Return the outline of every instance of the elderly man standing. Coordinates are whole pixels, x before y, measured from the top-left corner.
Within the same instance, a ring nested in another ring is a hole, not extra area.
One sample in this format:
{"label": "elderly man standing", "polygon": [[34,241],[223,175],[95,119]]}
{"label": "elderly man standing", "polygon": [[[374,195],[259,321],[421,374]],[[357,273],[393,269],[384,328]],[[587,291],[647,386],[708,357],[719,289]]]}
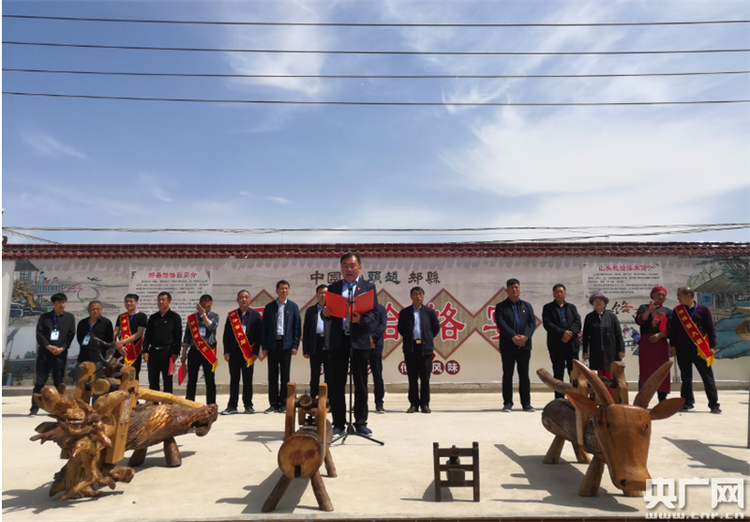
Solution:
{"label": "elderly man standing", "polygon": [[149,388],[156,391],[160,389],[159,380],[161,375],[164,382],[164,392],[173,393],[173,376],[170,370],[174,368],[173,363],[179,355],[181,350],[182,324],[181,317],[175,312],[170,310],[171,294],[167,292],[160,292],[157,297],[158,311],[149,317],[144,338],[143,351],[143,358],[148,367]]}
{"label": "elderly man standing", "polygon": [[682,411],[694,411],[695,398],[693,393],[692,378],[692,369],[694,364],[702,379],[711,413],[721,414],[717,390],[711,365],[713,364],[716,344],[716,331],[710,310],[706,306],[696,303],[694,299],[694,291],[689,287],[680,287],[677,292],[677,297],[680,304],[676,306],[669,322],[669,338],[676,355],[682,378],[681,396],[685,401]]}
{"label": "elderly man standing", "polygon": [[[51,296],[50,300],[53,306],[53,310],[40,316],[36,328],[37,354],[35,370],[36,376],[35,384],[32,394],[40,393],[52,372],[54,386],[58,387],[64,380],[68,349],[75,336],[75,317],[70,313],[64,311],[67,303],[67,298],[65,294],[59,293]],[[33,418],[38,412],[39,408],[33,399],[33,394],[29,415]]]}
{"label": "elderly man standing", "polygon": [[224,359],[228,362],[230,375],[230,390],[228,406],[221,414],[226,415],[238,414],[238,409],[240,379],[243,383],[243,392],[242,397],[245,414],[251,414],[255,413],[252,400],[253,394],[253,383],[254,363],[258,358],[260,350],[261,324],[261,314],[250,307],[251,296],[248,291],[243,289],[238,292],[236,300],[238,304],[238,308],[229,312],[223,335]]}
{"label": "elderly man standing", "polygon": [[77,326],[76,336],[80,347],[78,358],[78,363],[89,362],[100,365],[103,361],[106,355],[106,347],[94,339],[95,338],[106,343],[111,343],[113,340],[114,330],[112,322],[107,318],[102,316],[102,304],[99,300],[94,300],[89,303],[88,308],[89,317],[81,320]]}
{"label": "elderly man standing", "polygon": [[187,326],[183,340],[182,365],[187,364],[188,372],[188,380],[186,394],[188,400],[194,401],[197,389],[197,382],[200,368],[203,367],[206,389],[206,404],[216,404],[216,386],[214,373],[218,363],[217,354],[217,333],[219,322],[219,315],[211,311],[212,305],[212,297],[208,294],[204,294],[199,298],[199,302],[196,306],[196,313],[189,315],[187,319]]}
{"label": "elderly man standing", "polygon": [[[554,300],[543,307],[542,320],[547,333],[547,345],[553,369],[554,377],[559,380],[564,380],[565,370],[567,368],[569,376],[573,369],[573,360],[578,358],[580,343],[579,335],[582,329],[582,322],[576,306],[566,301],[566,287],[559,283],[553,286],[553,294]],[[555,391],[555,398],[563,398],[563,394]]]}
{"label": "elderly man standing", "polygon": [[523,411],[530,412],[535,411],[530,400],[530,390],[529,367],[532,346],[531,338],[536,328],[536,320],[533,309],[529,303],[520,299],[520,282],[514,278],[510,278],[506,283],[507,299],[496,305],[495,314],[495,320],[499,334],[499,347],[502,359],[503,369],[503,412],[512,412],[513,400],[513,377],[516,365],[518,369],[519,383],[519,393]]}

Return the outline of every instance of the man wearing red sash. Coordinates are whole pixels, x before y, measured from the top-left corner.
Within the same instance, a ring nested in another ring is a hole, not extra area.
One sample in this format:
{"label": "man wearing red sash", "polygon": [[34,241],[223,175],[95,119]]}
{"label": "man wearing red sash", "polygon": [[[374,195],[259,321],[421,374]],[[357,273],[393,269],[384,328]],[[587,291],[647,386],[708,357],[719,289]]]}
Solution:
{"label": "man wearing red sash", "polygon": [[[639,363],[639,386],[646,382],[651,375],[666,362],[670,360],[670,348],[667,339],[669,333],[668,324],[672,314],[672,310],[663,306],[667,295],[667,289],[662,286],[655,286],[650,293],[651,302],[640,306],[635,317],[636,323],[641,326],[638,355]],[[665,400],[671,389],[670,377],[668,373],[657,390],[659,402]]]}
{"label": "man wearing red sash", "polygon": [[694,364],[703,381],[711,413],[717,414],[721,413],[717,390],[711,365],[715,351],[716,341],[715,327],[710,311],[706,306],[696,303],[694,299],[694,291],[689,287],[680,287],[677,292],[679,304],[674,310],[669,323],[669,338],[676,355],[682,378],[681,397],[686,400],[682,411],[694,411],[695,398],[693,393],[692,378],[692,368]]}
{"label": "man wearing red sash", "polygon": [[138,294],[127,294],[124,299],[124,304],[126,309],[126,313],[121,314],[118,318],[114,331],[115,346],[119,353],[123,355],[125,364],[135,367],[136,379],[139,379],[142,361],[142,349],[143,337],[146,327],[148,319],[145,313],[139,312],[137,310],[139,299]]}
{"label": "man wearing red sash", "polygon": [[205,294],[200,297],[199,302],[196,306],[197,313],[189,315],[187,319],[188,326],[185,330],[183,341],[182,364],[187,364],[188,372],[188,378],[186,398],[191,401],[195,400],[198,376],[200,368],[203,368],[206,390],[206,404],[216,404],[216,398],[215,369],[218,363],[216,351],[217,345],[216,337],[219,321],[219,315],[211,311],[212,305],[212,296]]}
{"label": "man wearing red sash", "polygon": [[249,414],[255,413],[252,402],[254,362],[258,357],[260,349],[261,321],[261,315],[250,307],[250,293],[246,290],[241,290],[237,295],[238,309],[229,312],[223,335],[224,359],[229,363],[230,379],[230,395],[227,408],[223,411],[222,415],[238,414],[239,385],[241,376],[243,383],[243,397],[244,413]]}

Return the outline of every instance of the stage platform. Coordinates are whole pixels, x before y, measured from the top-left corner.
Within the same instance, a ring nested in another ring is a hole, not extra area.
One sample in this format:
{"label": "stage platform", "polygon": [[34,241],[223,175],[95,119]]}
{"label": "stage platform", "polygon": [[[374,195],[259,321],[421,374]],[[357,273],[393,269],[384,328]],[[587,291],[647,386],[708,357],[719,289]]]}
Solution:
{"label": "stage platform", "polygon": [[[715,513],[717,518],[740,514],[750,519],[750,453],[748,442],[748,390],[720,390],[722,415],[709,414],[704,393],[697,393],[696,411],[653,422],[649,468],[652,478],[681,479],[742,479],[744,486],[744,509],[735,502],[722,502],[713,510],[710,486],[689,486],[684,507],[647,509],[644,498],[623,496],[612,484],[605,468],[599,496],[586,498],[576,495],[588,465],[576,463],[571,446],[566,444],[559,465],[546,465],[541,462],[554,437],[541,426],[541,408],[554,397],[551,391],[532,393],[534,412],[501,412],[502,398],[496,393],[433,394],[432,414],[405,414],[408,404],[405,393],[390,393],[385,397],[386,414],[371,412],[369,426],[384,446],[354,436],[331,448],[339,477],[323,479],[335,511],[320,512],[308,480],[295,479],[274,513],[261,513],[261,507],[278,480],[277,454],[283,437],[284,415],[274,414],[220,416],[207,436],[184,435],[177,438],[184,462],[180,468],[166,468],[161,446],[152,448],[130,484],[118,484],[115,490],[104,489],[99,498],[61,502],[47,494],[54,474],[63,466],[58,446],[29,441],[35,427],[49,417],[26,418],[30,397],[3,396],[2,469],[2,516],[5,521],[38,521],[113,522],[124,521],[347,520],[453,520],[558,518],[571,520],[612,518],[644,520],[650,514],[686,516]],[[435,502],[432,445],[468,447],[477,440],[480,451],[481,502],[473,502],[471,488],[443,489],[443,502]],[[261,412],[267,407],[267,396],[256,394],[254,407]],[[225,408],[228,396],[219,395],[219,409]]]}

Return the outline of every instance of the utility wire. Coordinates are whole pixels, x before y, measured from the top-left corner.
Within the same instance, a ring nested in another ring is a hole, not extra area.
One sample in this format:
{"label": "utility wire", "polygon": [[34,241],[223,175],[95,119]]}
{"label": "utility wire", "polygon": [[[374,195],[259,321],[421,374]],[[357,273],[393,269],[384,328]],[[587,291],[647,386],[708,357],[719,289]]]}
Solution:
{"label": "utility wire", "polygon": [[321,27],[382,27],[451,28],[490,28],[533,27],[614,27],[637,26],[673,26],[743,24],[750,23],[750,20],[739,19],[735,20],[674,21],[650,22],[609,22],[587,23],[355,23],[343,22],[339,23],[329,22],[276,22],[242,21],[209,21],[175,20],[132,19],[93,18],[2,14],[3,18],[39,20],[123,23],[168,24],[214,25],[255,26],[298,26]]}
{"label": "utility wire", "polygon": [[3,41],[4,45],[34,46],[68,48],[133,50],[166,51],[243,53],[288,54],[327,54],[350,55],[436,55],[509,56],[535,56],[632,55],[698,54],[735,53],[741,53],[750,52],[748,48],[722,49],[662,50],[608,51],[394,51],[372,50],[302,50],[254,49],[202,48],[143,46],[134,46],[37,42]]}
{"label": "utility wire", "polygon": [[325,233],[336,232],[359,233],[449,233],[453,232],[468,233],[526,231],[569,231],[583,233],[587,231],[606,231],[611,234],[616,230],[627,230],[644,231],[655,230],[659,233],[677,229],[681,234],[683,230],[691,232],[700,231],[750,229],[750,223],[731,223],[699,224],[658,224],[636,225],[602,225],[580,226],[516,226],[492,227],[423,228],[325,228],[321,227],[311,228],[166,228],[82,227],[17,226],[5,226],[2,230],[25,231],[71,232],[112,232],[135,233],[205,233],[261,235],[284,233]]}
{"label": "utility wire", "polygon": [[314,101],[292,100],[242,100],[220,99],[174,98],[119,96],[86,95],[66,94],[17,92],[3,91],[3,95],[78,99],[174,102],[199,103],[252,104],[282,105],[286,104],[297,105],[331,105],[354,106],[454,106],[477,107],[483,106],[506,107],[516,106],[537,107],[588,106],[642,106],[665,105],[691,105],[749,103],[750,99],[684,101],[604,102],[519,103],[511,102],[378,102],[356,101]]}
{"label": "utility wire", "polygon": [[61,243],[43,238],[38,237],[31,235],[21,233],[16,231],[11,228],[3,228],[4,232],[14,236],[19,237],[26,239],[29,239],[46,243],[59,245]]}
{"label": "utility wire", "polygon": [[42,73],[51,74],[94,75],[153,77],[185,77],[208,78],[279,78],[340,79],[495,79],[566,78],[593,78],[691,76],[749,74],[750,71],[721,71],[697,72],[645,73],[580,74],[519,75],[465,75],[461,74],[449,75],[313,75],[291,74],[225,74],[203,73],[160,73],[63,70],[9,68],[3,68],[2,72]]}

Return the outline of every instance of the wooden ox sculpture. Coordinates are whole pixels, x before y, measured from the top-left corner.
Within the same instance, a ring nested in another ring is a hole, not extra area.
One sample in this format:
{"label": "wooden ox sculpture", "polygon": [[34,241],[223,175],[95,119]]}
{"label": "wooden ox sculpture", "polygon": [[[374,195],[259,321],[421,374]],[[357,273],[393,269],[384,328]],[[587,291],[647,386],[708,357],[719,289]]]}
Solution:
{"label": "wooden ox sculpture", "polygon": [[[641,496],[646,489],[646,480],[651,478],[647,469],[647,462],[651,431],[651,421],[668,418],[682,408],[685,399],[677,398],[665,400],[649,411],[648,405],[659,385],[670,372],[672,361],[665,362],[643,385],[632,405],[628,405],[627,385],[624,375],[624,364],[618,361],[612,364],[614,399],[600,378],[579,361],[574,359],[577,376],[578,390],[571,384],[554,379],[543,368],[536,372],[543,382],[556,391],[566,394],[567,399],[556,399],[545,407],[542,414],[542,424],[556,436],[545,458],[544,463],[557,463],[565,440],[572,442],[579,462],[589,462],[585,452],[594,454],[578,493],[581,496],[597,496],[605,464],[607,465],[612,483],[627,496]],[[589,390],[593,391],[595,401],[588,398]]]}
{"label": "wooden ox sculpture", "polygon": [[[278,453],[278,465],[282,475],[262,507],[262,512],[269,512],[274,510],[285,493],[293,478],[310,478],[313,491],[321,511],[333,511],[333,507],[324,485],[319,469],[324,463],[329,477],[336,477],[337,475],[330,449],[333,434],[331,423],[326,419],[328,410],[327,384],[319,384],[319,396],[315,399],[306,394],[296,397],[296,383],[288,383],[288,395],[286,409],[284,441]],[[298,411],[300,427],[295,433],[295,411]]]}
{"label": "wooden ox sculpture", "polygon": [[[95,368],[92,363],[81,363],[82,374],[74,395],[70,395],[62,383],[58,389],[46,385],[39,394],[34,394],[34,400],[38,406],[51,414],[57,420],[40,424],[31,440],[53,441],[62,448],[61,458],[69,460],[55,476],[49,496],[62,492],[61,500],[99,495],[93,485],[115,487],[116,482],[130,482],[135,474],[131,467],[114,465],[123,458],[126,450],[134,450],[128,466],[136,466],[142,464],[149,446],[163,442],[167,466],[180,466],[181,458],[174,436],[193,433],[199,436],[206,436],[217,417],[217,405],[206,406],[165,393],[139,389],[139,383],[134,378],[134,369],[126,366],[118,367],[115,376],[94,381]],[[91,407],[88,402],[92,392],[99,397]],[[138,399],[163,403],[138,403]]]}

